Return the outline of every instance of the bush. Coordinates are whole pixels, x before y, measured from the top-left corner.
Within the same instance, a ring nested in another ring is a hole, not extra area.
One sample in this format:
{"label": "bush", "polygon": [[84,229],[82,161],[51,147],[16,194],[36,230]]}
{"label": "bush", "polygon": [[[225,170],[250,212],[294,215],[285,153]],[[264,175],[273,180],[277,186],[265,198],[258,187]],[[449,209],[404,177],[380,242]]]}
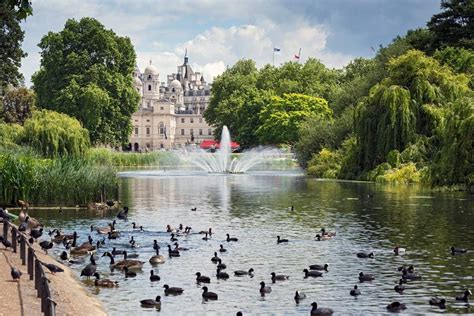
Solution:
{"label": "bush", "polygon": [[24,134],[24,130],[22,126],[17,124],[10,124],[0,123],[0,147],[11,149],[18,148],[18,144],[20,143],[22,139]]}
{"label": "bush", "polygon": [[25,121],[24,128],[24,137],[26,144],[30,146],[43,155],[48,157],[69,156],[82,156],[90,146],[89,136],[88,132],[77,120],[66,115],[52,111],[43,110],[35,112],[31,118]]}
{"label": "bush", "polygon": [[416,183],[420,183],[422,178],[422,174],[416,167],[415,163],[408,163],[397,168],[386,170],[383,175],[378,175],[375,180],[378,182],[386,183],[405,184]]}
{"label": "bush", "polygon": [[328,149],[324,148],[317,154],[313,155],[313,158],[309,161],[308,168],[308,174],[314,176],[321,178],[328,178],[333,179],[337,178],[341,167],[341,155],[336,151],[332,151]]}

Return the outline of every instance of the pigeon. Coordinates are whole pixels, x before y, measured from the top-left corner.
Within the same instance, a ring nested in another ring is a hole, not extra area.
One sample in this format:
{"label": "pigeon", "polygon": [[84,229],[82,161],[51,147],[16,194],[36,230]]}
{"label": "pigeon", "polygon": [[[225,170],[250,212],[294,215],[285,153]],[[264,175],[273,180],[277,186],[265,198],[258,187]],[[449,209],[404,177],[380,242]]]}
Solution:
{"label": "pigeon", "polygon": [[46,263],[41,261],[39,261],[41,265],[45,266],[52,274],[55,274],[57,272],[64,272],[64,270],[58,266],[55,265],[50,263]]}
{"label": "pigeon", "polygon": [[0,235],[0,240],[4,246],[6,251],[7,248],[11,248],[12,246],[11,242],[5,239],[1,236]]}
{"label": "pigeon", "polygon": [[22,272],[13,267],[11,267],[11,275],[14,281],[15,280],[19,280],[22,274]]}

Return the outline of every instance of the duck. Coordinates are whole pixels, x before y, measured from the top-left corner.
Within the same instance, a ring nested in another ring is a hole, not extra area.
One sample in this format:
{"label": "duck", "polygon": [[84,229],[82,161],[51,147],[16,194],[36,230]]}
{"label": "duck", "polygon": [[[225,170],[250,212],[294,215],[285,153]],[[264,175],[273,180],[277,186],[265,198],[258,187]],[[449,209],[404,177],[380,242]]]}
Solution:
{"label": "duck", "polygon": [[238,238],[233,237],[232,239],[229,234],[226,234],[227,238],[226,239],[227,242],[237,242],[238,240]]}
{"label": "duck", "polygon": [[97,266],[95,260],[93,256],[91,254],[90,259],[91,262],[84,267],[81,272],[80,276],[86,276],[87,278],[88,279],[96,273]]}
{"label": "duck", "polygon": [[[109,233],[110,232],[114,231],[116,222],[114,219],[111,224],[110,222],[106,227],[101,227],[96,229],[96,230],[99,234],[103,234],[104,235]],[[93,225],[91,225],[91,230],[93,227]]]}
{"label": "duck", "polygon": [[178,231],[174,228],[173,228],[168,224],[166,227],[166,232],[170,232],[169,233],[173,232],[177,232]]}
{"label": "duck", "polygon": [[413,273],[415,269],[413,265],[408,266],[408,267],[405,265],[401,266],[397,268],[398,271],[402,271],[402,272],[406,270],[407,271],[411,273]]}
{"label": "duck", "polygon": [[263,296],[268,293],[271,293],[272,292],[272,288],[270,286],[266,286],[264,281],[261,281],[260,284],[260,294]]}
{"label": "duck", "polygon": [[406,309],[406,305],[401,303],[397,301],[391,303],[386,307],[388,311],[393,312],[398,312]]}
{"label": "duck", "polygon": [[374,258],[374,256],[373,252],[368,253],[364,252],[359,252],[358,254],[357,252],[357,257],[360,258]]}
{"label": "duck", "polygon": [[143,226],[139,226],[134,222],[132,222],[132,228],[135,229],[141,229],[139,230],[143,231]]}
{"label": "duck", "polygon": [[67,252],[66,251],[62,251],[61,256],[60,254],[60,259],[64,261],[68,260],[69,258],[69,256]]}
{"label": "duck", "polygon": [[161,279],[159,275],[154,274],[154,271],[152,270],[150,270],[150,276],[149,278],[151,282],[160,281],[160,279]]}
{"label": "duck", "polygon": [[403,293],[404,289],[405,291],[405,286],[403,284],[403,279],[400,279],[398,284],[394,287],[394,290],[399,293]]}
{"label": "duck", "polygon": [[226,280],[230,277],[229,276],[226,272],[222,272],[221,269],[217,268],[217,271],[216,276],[218,279],[222,279]]}
{"label": "duck", "polygon": [[220,259],[217,255],[217,252],[214,252],[214,256],[211,258],[211,262],[215,263],[216,265]]}
{"label": "duck", "polygon": [[174,244],[175,247],[174,250],[183,251],[188,251],[189,249],[190,248],[180,247],[179,245],[176,241]]}
{"label": "duck", "polygon": [[161,264],[165,262],[166,260],[164,256],[159,254],[159,249],[156,249],[156,254],[149,259],[149,263],[153,265],[157,264]]}
{"label": "duck", "polygon": [[298,302],[299,304],[299,301],[304,299],[306,298],[306,294],[302,293],[300,293],[297,291],[296,290],[294,298],[297,304]]}
{"label": "duck", "polygon": [[54,264],[50,263],[46,263],[42,261],[38,260],[39,261],[41,265],[45,266],[53,275],[56,273],[60,272],[64,272],[64,270],[60,267]]}
{"label": "duck", "polygon": [[175,238],[175,234],[173,233],[171,233],[170,241],[172,242],[179,241],[177,240],[179,239]]}
{"label": "duck", "polygon": [[113,256],[120,255],[124,255],[125,251],[123,250],[117,250],[116,247],[113,247],[112,251],[111,252]]}
{"label": "duck", "polygon": [[159,250],[160,249],[160,245],[159,247],[157,240],[154,240],[153,247],[154,250]]}
{"label": "duck", "polygon": [[197,211],[197,207],[193,207],[195,208],[191,208],[191,211]]}
{"label": "duck", "polygon": [[373,275],[369,274],[365,274],[362,272],[360,272],[359,275],[359,281],[362,282],[367,281],[371,281],[375,279],[375,277]]}
{"label": "duck", "polygon": [[133,271],[129,271],[129,268],[126,266],[125,266],[121,269],[124,271],[126,279],[127,278],[132,277],[136,277],[137,275],[137,273]]}
{"label": "duck", "polygon": [[222,270],[225,269],[226,269],[226,264],[222,263],[222,261],[220,258],[218,261],[217,268]]}
{"label": "duck", "polygon": [[[102,257],[107,256],[110,258],[110,267],[115,268],[122,268],[126,267],[130,269],[139,269],[143,268],[144,262],[136,260],[131,259],[124,259],[117,262],[116,263],[114,259],[110,252],[105,252],[102,256]],[[126,251],[124,254],[125,258],[126,258]]]}
{"label": "duck", "polygon": [[210,283],[210,278],[206,276],[201,275],[201,273],[200,272],[196,272],[196,279],[197,283]]}
{"label": "duck", "polygon": [[470,294],[471,296],[472,294],[472,292],[468,289],[466,289],[463,294],[461,294],[455,297],[455,299],[459,301],[463,301],[468,302]]}
{"label": "duck", "polygon": [[168,249],[169,258],[170,257],[180,257],[180,254],[178,250],[172,250],[170,245],[167,245]]}
{"label": "duck", "polygon": [[393,250],[395,255],[397,255],[404,254],[406,251],[406,249],[401,247],[398,245],[393,249],[395,250]]}
{"label": "duck", "polygon": [[227,248],[226,250],[222,244],[221,243],[219,250],[219,252],[224,253],[222,252],[227,252]]}
{"label": "duck", "polygon": [[154,299],[145,299],[140,301],[140,303],[142,307],[153,308],[160,308],[161,306],[161,296],[155,296],[157,297],[153,300]]}
{"label": "duck", "polygon": [[42,227],[39,229],[32,229],[30,232],[30,236],[35,239],[37,239],[42,236],[43,232],[43,228]]}
{"label": "duck", "polygon": [[407,280],[421,280],[422,276],[414,272],[410,272],[407,270],[403,270],[402,279]]}
{"label": "duck", "polygon": [[326,232],[325,228],[321,228],[321,230],[320,231],[322,236],[334,237],[336,236],[336,232]]}
{"label": "duck", "polygon": [[312,316],[329,316],[333,314],[333,310],[330,308],[326,308],[318,307],[318,305],[315,301],[311,304],[312,308],[310,314]]}
{"label": "duck", "polygon": [[96,272],[92,275],[95,277],[94,285],[97,287],[105,287],[109,288],[118,287],[119,285],[117,281],[113,281],[109,279],[100,279],[100,276],[98,272]]}
{"label": "duck", "polygon": [[206,300],[218,300],[218,295],[216,293],[208,291],[208,289],[205,285],[203,288],[202,286],[203,294],[202,292],[202,297]]}
{"label": "duck", "polygon": [[317,241],[323,241],[330,240],[333,238],[330,236],[326,235],[322,235],[322,236],[319,234],[318,233],[315,237]]}
{"label": "duck", "polygon": [[20,281],[19,280],[22,274],[22,272],[14,267],[11,267],[11,275],[12,279],[16,281],[16,280]]}
{"label": "duck", "polygon": [[356,297],[360,295],[361,295],[361,291],[359,290],[357,285],[354,285],[354,288],[350,290],[350,295]]}
{"label": "duck", "polygon": [[126,206],[122,208],[124,209],[122,210],[118,213],[117,214],[117,218],[119,219],[126,220],[128,218],[128,214],[129,208]]}
{"label": "duck", "polygon": [[48,253],[48,249],[51,249],[53,247],[53,243],[49,241],[41,241],[39,244],[42,250],[44,250],[46,254]]}
{"label": "duck", "polygon": [[310,271],[308,269],[304,269],[303,271],[305,275],[304,278],[313,277],[322,277],[323,275],[323,273],[314,270]]}
{"label": "duck", "polygon": [[[44,225],[36,219],[32,217],[28,216],[27,215],[28,219],[27,221],[29,229],[35,229],[41,227],[45,226]],[[25,220],[26,222],[26,217]]]}
{"label": "duck", "polygon": [[280,236],[277,236],[277,244],[283,243],[287,243],[289,242],[288,239],[281,239]]}
{"label": "duck", "polygon": [[120,237],[120,232],[116,231],[111,232],[110,230],[107,234],[108,236],[108,238],[109,240],[114,239],[116,239]]}
{"label": "duck", "polygon": [[168,283],[163,286],[165,294],[166,295],[181,295],[184,291],[184,289],[177,287],[169,287]]}
{"label": "duck", "polygon": [[467,251],[467,249],[456,247],[453,246],[450,248],[453,255],[457,254],[466,253]]}
{"label": "duck", "polygon": [[207,241],[209,240],[208,234],[209,233],[205,232],[205,236],[201,239]]}
{"label": "duck", "polygon": [[446,308],[446,300],[443,298],[434,297],[430,299],[429,302],[430,305],[438,306],[439,308],[444,309]]}
{"label": "duck", "polygon": [[241,276],[248,275],[253,276],[254,269],[252,268],[251,267],[248,271],[242,270],[238,270],[234,271],[234,274],[237,276]]}
{"label": "duck", "polygon": [[285,275],[276,275],[276,273],[274,272],[272,272],[271,275],[272,276],[271,279],[274,284],[277,281],[281,281],[288,280],[289,278],[289,276]]}
{"label": "duck", "polygon": [[309,268],[311,270],[315,270],[324,271],[328,272],[328,264],[321,265],[315,264],[314,265],[310,265]]}
{"label": "duck", "polygon": [[208,231],[204,231],[204,230],[199,232],[199,234],[206,234],[206,233],[210,236],[212,236],[212,228],[209,228]]}

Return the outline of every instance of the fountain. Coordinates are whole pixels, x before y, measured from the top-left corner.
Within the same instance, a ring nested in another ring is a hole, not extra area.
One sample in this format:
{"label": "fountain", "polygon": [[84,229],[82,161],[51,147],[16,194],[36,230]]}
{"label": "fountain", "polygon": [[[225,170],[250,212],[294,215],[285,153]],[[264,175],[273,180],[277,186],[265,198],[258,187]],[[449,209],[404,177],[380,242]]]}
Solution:
{"label": "fountain", "polygon": [[281,152],[277,149],[263,148],[255,148],[242,153],[237,157],[232,157],[231,140],[230,134],[227,126],[224,126],[221,134],[220,148],[214,153],[207,152],[203,150],[199,149],[188,153],[189,161],[201,169],[210,173],[243,173],[255,166],[272,157],[278,156]]}

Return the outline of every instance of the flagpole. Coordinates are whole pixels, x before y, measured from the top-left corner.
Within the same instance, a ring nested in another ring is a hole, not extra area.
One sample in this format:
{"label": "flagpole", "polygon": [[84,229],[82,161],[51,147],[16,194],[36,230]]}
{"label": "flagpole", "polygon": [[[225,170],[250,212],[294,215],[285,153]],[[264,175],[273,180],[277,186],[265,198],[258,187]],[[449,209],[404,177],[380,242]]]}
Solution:
{"label": "flagpole", "polygon": [[299,63],[301,59],[301,47],[299,50],[298,57],[299,55],[298,62]]}
{"label": "flagpole", "polygon": [[275,52],[275,48],[273,48],[272,52],[273,50],[273,57],[272,61],[273,63],[272,62],[274,68],[274,60]]}

